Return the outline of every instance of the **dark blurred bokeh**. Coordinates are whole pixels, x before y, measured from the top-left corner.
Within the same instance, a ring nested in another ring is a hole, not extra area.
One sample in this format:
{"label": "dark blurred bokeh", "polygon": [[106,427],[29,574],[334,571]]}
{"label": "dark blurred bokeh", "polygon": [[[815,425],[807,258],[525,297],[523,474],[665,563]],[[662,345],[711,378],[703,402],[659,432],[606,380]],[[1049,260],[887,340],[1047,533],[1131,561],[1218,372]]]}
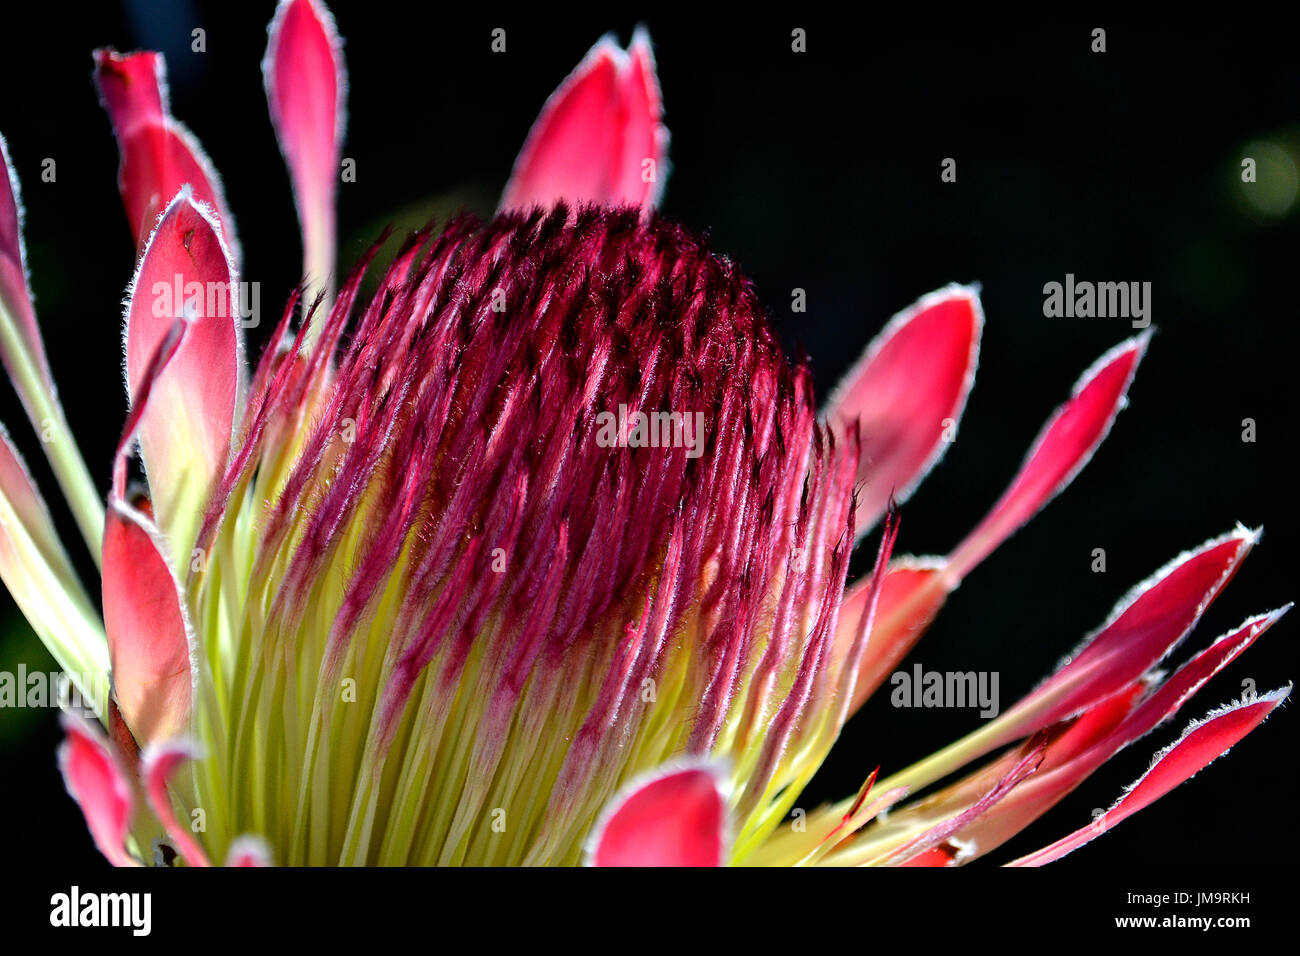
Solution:
{"label": "dark blurred bokeh", "polygon": [[[982,282],[986,322],[979,375],[955,446],[904,510],[900,550],[942,554],[970,529],[1005,486],[1041,424],[1093,358],[1132,333],[1124,319],[1045,319],[1042,285],[1065,278],[1152,282],[1156,337],[1124,411],[1099,454],[1064,495],[968,578],[911,659],[931,669],[999,671],[1003,707],[1033,686],[1136,583],[1177,553],[1242,522],[1267,527],[1262,544],[1181,654],[1254,614],[1296,598],[1296,265],[1300,244],[1300,63],[1284,25],[1265,16],[1143,24],[1079,21],[1015,27],[929,15],[867,24],[752,12],[742,20],[709,20],[694,11],[645,13],[657,49],[674,160],[663,211],[699,230],[748,269],[786,342],[809,350],[823,396],[889,316],[947,281]],[[67,13],[60,4],[29,4],[30,25],[0,64],[0,123],[25,188],[29,258],[41,324],[66,410],[92,470],[105,486],[125,404],[120,372],[120,303],[134,255],[115,185],[117,150],[90,81],[92,47],[157,48],[167,53],[173,112],[197,134],[222,174],[244,247],[247,279],[260,282],[267,312],[298,280],[299,252],[291,194],[268,119],[259,68],[273,5],[155,1]],[[605,29],[628,39],[635,13],[526,19],[372,0],[334,4],[351,74],[345,155],[356,160],[357,182],[340,187],[341,263],[346,266],[387,222],[410,224],[461,205],[489,214],[539,105]],[[1276,863],[1295,836],[1295,715],[1284,709],[1225,760],[1064,863],[1069,866],[1157,863]],[[6,860],[98,861],[78,811],[64,792],[53,757],[60,736],[54,711],[0,710]],[[992,860],[1006,860],[1087,822],[1094,807],[1107,807],[1191,717],[1240,694],[1247,679],[1264,691],[1295,678],[1297,616],[1287,619],[1207,688],[1182,716],[1118,757]],[[896,770],[976,726],[972,710],[894,710],[881,692],[851,724],[803,805],[853,792],[873,766]],[[53,666],[5,594],[0,605],[0,669]],[[56,490],[11,390],[3,389],[0,412],[52,501]],[[492,28],[507,29],[507,53],[489,52]],[[1258,183],[1241,183],[1243,157],[1257,158]],[[940,182],[940,161],[957,159],[957,183]],[[1107,52],[1090,52],[1092,28],[1107,29]],[[792,289],[806,289],[808,312],[791,314]],[[791,52],[792,28],[807,30],[807,53]],[[1089,570],[1096,547],[1107,550],[1107,573]],[[192,29],[206,30],[206,53],[191,52]],[[41,182],[43,159],[56,160],[56,182]],[[1257,442],[1242,442],[1244,418],[1256,420]],[[80,540],[59,504],[66,541]]]}

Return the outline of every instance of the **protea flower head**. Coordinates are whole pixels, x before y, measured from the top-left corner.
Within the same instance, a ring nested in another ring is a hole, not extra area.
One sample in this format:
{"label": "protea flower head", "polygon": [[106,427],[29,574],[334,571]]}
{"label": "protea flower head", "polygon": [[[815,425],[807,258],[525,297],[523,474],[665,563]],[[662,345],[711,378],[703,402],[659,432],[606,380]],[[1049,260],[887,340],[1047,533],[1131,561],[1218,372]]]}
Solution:
{"label": "protea flower head", "polygon": [[[1083,373],[985,519],[944,558],[893,558],[898,509],[950,441],[973,381],[983,319],[976,288],[950,285],[894,317],[819,413],[807,363],[786,358],[740,268],[654,212],[668,167],[659,91],[648,37],[639,30],[627,51],[602,39],[545,105],[490,222],[466,216],[408,237],[366,301],[359,289],[378,245],[340,282],[335,281],[335,203],[346,86],[340,45],[330,15],[316,0],[284,0],[276,13],[263,66],[270,110],[296,194],[306,275],[250,375],[243,361],[238,242],[219,179],[193,136],[171,116],[161,56],[96,51],[96,81],[121,149],[120,187],[139,256],[123,319],[128,412],[104,505],[65,426],[28,293],[17,182],[6,146],[0,196],[0,352],[103,577],[99,608],[77,579],[44,503],[7,434],[0,448],[0,575],[61,666],[77,679],[97,719],[68,714],[60,765],[97,845],[112,863],[259,864],[957,864],[988,853],[1048,810],[1115,753],[1162,724],[1286,610],[1253,616],[1169,674],[1157,670],[1231,578],[1260,535],[1241,527],[1181,555],[1140,585],[1034,692],[959,742],[886,778],[866,769],[859,793],[808,814],[795,806],[846,722],[899,664],[967,573],[1068,483],[1107,435],[1149,342],[1146,334],[1119,344]],[[1290,687],[1214,709],[1157,756],[1148,773],[1096,822],[1017,863],[1042,864],[1072,850],[1178,785],[1260,724]],[[851,549],[879,523],[873,572],[845,587]],[[137,449],[145,484],[131,482]],[[111,693],[91,679],[111,672]]]}

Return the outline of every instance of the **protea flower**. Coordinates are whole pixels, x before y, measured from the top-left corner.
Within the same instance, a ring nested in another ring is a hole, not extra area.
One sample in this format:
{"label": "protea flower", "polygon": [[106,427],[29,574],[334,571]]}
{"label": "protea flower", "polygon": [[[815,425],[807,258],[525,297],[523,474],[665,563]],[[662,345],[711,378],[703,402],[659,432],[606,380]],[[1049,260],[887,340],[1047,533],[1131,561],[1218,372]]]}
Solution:
{"label": "protea flower", "polygon": [[[250,377],[243,364],[238,243],[218,178],[197,142],[170,114],[161,56],[96,52],[96,80],[121,150],[120,188],[139,254],[123,323],[128,410],[105,508],[64,424],[27,289],[16,178],[7,151],[0,200],[0,351],[102,574],[101,610],[78,582],[42,499],[6,434],[0,459],[0,575],[61,666],[80,680],[100,723],[69,714],[60,764],[98,847],[112,863],[524,864],[950,864],[983,856],[1045,812],[1111,756],[1164,722],[1286,610],[1251,617],[1167,676],[1157,670],[1231,578],[1260,535],[1240,528],[1181,555],[1123,598],[1110,618],[1033,693],[953,746],[881,780],[872,770],[856,797],[806,813],[796,803],[848,719],[896,668],[967,573],[1068,483],[1106,437],[1149,342],[1146,335],[1119,344],[1088,369],[1045,426],[1002,498],[946,558],[891,560],[903,502],[950,442],[973,380],[983,318],[975,288],[950,285],[893,318],[819,414],[806,362],[787,360],[740,268],[654,212],[666,171],[667,141],[649,38],[639,31],[627,51],[603,39],[543,107],[492,221],[464,217],[409,237],[367,303],[358,294],[370,257],[336,285],[334,200],[343,131],[344,70],[333,22],[317,1],[284,0],[273,20],[264,68],[271,113],[296,193],[306,273]],[[1017,863],[1042,864],[1076,848],[1185,780],[1255,727],[1287,696],[1290,687],[1215,709],[1158,755],[1149,772],[1098,821]],[[873,573],[845,588],[850,550],[883,518]],[[991,755],[989,761],[918,801],[910,797]],[[112,693],[98,695],[89,676],[108,672]],[[146,486],[129,481],[137,448]]]}

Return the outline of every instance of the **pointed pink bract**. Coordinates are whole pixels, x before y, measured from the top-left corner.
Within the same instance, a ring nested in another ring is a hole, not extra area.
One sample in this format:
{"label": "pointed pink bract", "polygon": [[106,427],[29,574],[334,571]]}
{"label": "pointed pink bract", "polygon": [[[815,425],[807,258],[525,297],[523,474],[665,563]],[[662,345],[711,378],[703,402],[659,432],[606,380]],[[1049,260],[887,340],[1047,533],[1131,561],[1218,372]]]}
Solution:
{"label": "pointed pink bract", "polygon": [[[928,559],[925,567],[909,567],[907,576],[887,584],[873,640],[863,660],[852,709],[857,709],[920,638],[954,587],[982,560],[1072,480],[1104,438],[1124,401],[1128,387],[1148,341],[1145,335],[1127,341],[1100,358],[1077,382],[1072,397],[1048,420],[1009,489],[982,522],[946,559]],[[830,417],[841,417],[861,388],[893,337],[887,329],[860,362],[864,370],[851,373],[831,401]],[[937,321],[939,317],[929,318],[923,306],[944,293],[936,293],[893,321],[905,331],[920,320]],[[862,601],[865,584],[859,581],[845,592],[846,609]],[[837,645],[845,645],[852,615],[841,615]],[[925,359],[918,354],[911,361],[924,365]],[[871,469],[868,463],[866,478],[870,486]]]}
{"label": "pointed pink bract", "polygon": [[115,695],[125,721],[140,745],[179,733],[186,727],[191,705],[192,683],[189,649],[176,583],[153,538],[143,524],[128,510],[111,504],[106,516],[102,589],[104,618],[109,645]]}
{"label": "pointed pink bract", "polygon": [[983,318],[975,288],[951,286],[928,295],[892,319],[838,386],[827,405],[826,419],[840,436],[856,425],[863,443],[858,475],[859,492],[855,526],[860,537],[877,522],[891,496],[901,503],[908,498],[955,437],[956,428],[974,380]]}
{"label": "pointed pink bract", "polygon": [[1116,416],[1125,403],[1127,391],[1146,348],[1150,333],[1144,333],[1114,348],[1088,369],[1077,383],[1070,399],[1056,411],[1036,440],[1010,487],[982,522],[967,537],[950,556],[951,572],[958,580],[1041,509],[1053,497],[1081,470],[1108,432]]}
{"label": "pointed pink bract", "polygon": [[231,440],[241,378],[242,352],[237,278],[216,221],[185,189],[172,202],[148,242],[134,278],[126,314],[126,371],[128,392],[134,399],[140,388],[146,367],[178,319],[185,322],[185,334],[178,350],[153,386],[149,406],[140,423],[138,434],[157,524],[170,535],[178,535],[172,550],[188,555],[207,491],[225,464]]}
{"label": "pointed pink bract", "polygon": [[1290,604],[1274,611],[1249,618],[1237,628],[1222,635],[1211,645],[1195,654],[1133,711],[1117,731],[1117,735],[1125,735],[1130,740],[1147,733],[1157,725],[1173,716],[1206,682],[1239,656],[1290,609]]}
{"label": "pointed pink bract", "polygon": [[[1238,656],[1286,612],[1286,608],[1251,618],[1197,654],[1152,693],[1149,686],[1153,675],[1145,675],[1093,706],[1077,718],[1051,728],[1041,771],[1000,804],[955,835],[957,843],[968,848],[968,860],[988,853],[1041,817],[1114,755],[1174,715],[1206,681]],[[1009,758],[1003,756],[946,792],[953,800],[978,789],[981,781],[999,773]],[[949,861],[936,857],[929,862],[941,864]]]}
{"label": "pointed pink bract", "polygon": [[137,745],[177,735],[188,723],[195,681],[190,651],[190,633],[179,582],[168,565],[163,537],[152,518],[126,500],[126,463],[141,424],[147,419],[156,386],[182,346],[184,326],[179,319],[173,323],[140,374],[140,380],[115,457],[103,545],[102,603],[111,663],[115,698],[120,712]]}
{"label": "pointed pink bract", "polygon": [[318,0],[281,0],[269,29],[269,41],[262,67],[272,122],[292,180],[304,247],[304,270],[313,282],[332,289],[336,235],[335,195],[340,172],[346,86],[342,46],[331,14]]}
{"label": "pointed pink bract", "polygon": [[1289,687],[1247,701],[1234,704],[1213,712],[1204,720],[1191,724],[1180,739],[1157,755],[1149,769],[1112,808],[1088,826],[1082,828],[1043,849],[1013,861],[1012,866],[1037,866],[1052,862],[1079,848],[1160,798],[1210,764],[1263,722],[1267,717],[1290,693]]}
{"label": "pointed pink bract", "polygon": [[95,79],[103,106],[109,115],[120,150],[119,188],[137,247],[142,248],[167,204],[186,184],[195,198],[212,208],[232,249],[237,249],[233,224],[217,173],[195,137],[170,115],[163,57],[155,52],[120,54],[108,48],[95,51]]}
{"label": "pointed pink bract", "polygon": [[114,866],[134,866],[136,862],[124,847],[134,809],[129,779],[101,733],[93,725],[65,713],[62,721],[67,737],[59,749],[59,763],[68,792],[81,807],[96,846]]}
{"label": "pointed pink bract", "polygon": [[1178,645],[1230,580],[1256,542],[1257,534],[1242,530],[1214,540],[1179,558],[1137,587],[1119,603],[1107,624],[1078,649],[1054,675],[1005,713],[999,721],[1008,725],[1007,740],[1070,716],[1107,697],[1143,675]]}
{"label": "pointed pink bract", "polygon": [[204,850],[193,837],[189,828],[179,823],[174,812],[168,787],[171,776],[183,764],[195,758],[193,747],[184,740],[172,740],[156,744],[146,749],[141,761],[142,783],[151,806],[181,858],[191,867],[207,867],[211,864]]}
{"label": "pointed pink bract", "polygon": [[110,48],[102,48],[94,51],[95,69],[95,81],[104,107],[115,129],[129,135],[139,124],[151,122],[162,123],[169,113],[164,60],[161,52],[147,51],[122,54]]}
{"label": "pointed pink bract", "polygon": [[635,785],[630,792],[615,800],[612,811],[597,827],[591,861],[595,866],[719,866],[724,862],[726,807],[716,774],[703,766],[670,771]]}
{"label": "pointed pink bract", "polygon": [[648,212],[657,204],[667,172],[668,132],[661,122],[662,104],[649,35],[638,29],[626,53],[609,36],[601,39],[544,105],[520,153],[500,204],[500,210],[520,210],[535,205],[551,207],[562,200],[570,204],[634,205]]}
{"label": "pointed pink bract", "polygon": [[[941,607],[948,593],[942,584],[943,565],[941,560],[920,561],[905,558],[893,563],[887,570],[868,645],[860,663],[849,714],[855,713],[897,666],[920,638]],[[869,596],[869,581],[863,580],[846,590],[836,637],[837,649],[847,645],[853,621],[862,611]]]}

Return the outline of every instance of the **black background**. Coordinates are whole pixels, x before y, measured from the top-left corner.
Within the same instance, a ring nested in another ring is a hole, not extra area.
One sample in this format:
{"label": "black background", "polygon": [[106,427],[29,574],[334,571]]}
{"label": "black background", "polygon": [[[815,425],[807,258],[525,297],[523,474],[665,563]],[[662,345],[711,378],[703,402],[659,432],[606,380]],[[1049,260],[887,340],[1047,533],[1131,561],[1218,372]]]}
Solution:
{"label": "black background", "polygon": [[[1300,65],[1285,25],[1257,12],[1233,20],[1040,22],[1017,26],[934,14],[857,23],[810,16],[803,7],[717,19],[671,9],[525,18],[497,10],[471,20],[442,6],[372,2],[332,4],[346,44],[350,116],[344,155],[357,161],[357,182],[340,187],[340,264],[345,268],[386,222],[413,223],[460,205],[489,213],[539,105],[603,31],[647,22],[655,41],[673,146],[664,213],[712,235],[715,246],[747,267],[787,343],[808,348],[823,396],[890,315],[947,281],[982,282],[986,323],[979,372],[956,445],[904,510],[901,551],[939,554],[952,547],[1002,491],[1041,424],[1094,357],[1132,333],[1123,319],[1044,319],[1042,284],[1065,277],[1152,282],[1156,337],[1110,439],[1066,493],[969,576],[911,659],[933,670],[998,670],[1004,708],[1035,684],[1136,583],[1179,552],[1242,523],[1266,526],[1264,541],[1181,653],[1201,646],[1246,617],[1297,597],[1293,555],[1300,541],[1294,493],[1297,214],[1267,220],[1244,203],[1239,165],[1248,141],[1300,144]],[[70,12],[63,5],[37,4],[0,61],[0,125],[24,186],[29,260],[39,315],[66,411],[93,473],[104,487],[126,404],[120,377],[120,301],[133,265],[133,247],[115,186],[116,146],[89,79],[93,46],[161,48],[168,56],[173,113],[196,133],[222,174],[244,249],[246,279],[260,282],[267,315],[297,280],[300,254],[291,194],[267,115],[259,68],[272,4],[158,2]],[[1295,716],[1284,709],[1222,762],[1062,864],[1073,865],[1282,863],[1294,844]],[[55,768],[55,712],[0,711],[6,858],[94,864],[99,858]],[[1191,717],[1240,694],[1245,679],[1269,690],[1295,677],[1295,618],[1285,619],[1166,726],[1112,761],[1046,817],[990,858],[999,863],[1086,823],[1092,808],[1108,806]],[[850,725],[803,805],[852,792],[874,765],[896,770],[976,726],[974,711],[895,711],[880,693]],[[49,664],[5,595],[0,626],[0,669]],[[53,502],[56,489],[11,390],[3,390],[0,412]],[[940,183],[941,158],[957,159],[958,183]],[[807,289],[808,313],[790,314],[791,289]],[[490,30],[507,29],[507,54],[490,53]],[[1091,29],[1107,28],[1107,53],[1090,53]],[[808,53],[791,53],[790,30],[808,30]],[[1095,547],[1107,549],[1107,574],[1089,571]],[[43,158],[57,160],[56,183],[39,181]],[[206,30],[207,53],[190,52],[193,28]],[[1242,419],[1257,421],[1258,442],[1242,443]],[[70,547],[80,539],[59,504],[59,519]],[[267,328],[253,330],[249,352],[258,353]]]}

